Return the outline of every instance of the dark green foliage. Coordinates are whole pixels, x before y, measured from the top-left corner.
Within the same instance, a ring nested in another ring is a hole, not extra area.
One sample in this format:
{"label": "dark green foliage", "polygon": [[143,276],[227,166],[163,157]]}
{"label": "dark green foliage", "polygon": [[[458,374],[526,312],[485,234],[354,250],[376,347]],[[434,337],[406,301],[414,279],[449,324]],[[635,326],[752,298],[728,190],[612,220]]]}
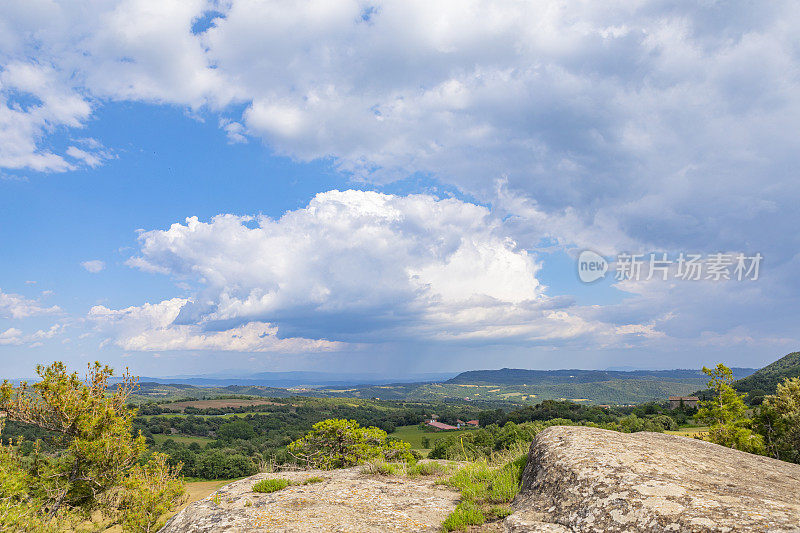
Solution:
{"label": "dark green foliage", "polygon": [[[661,431],[677,429],[679,424],[685,424],[689,415],[693,414],[694,410],[671,410],[658,403],[651,402],[632,407],[604,408],[567,401],[545,400],[539,404],[507,412],[500,410],[480,412],[479,418],[482,428],[494,424],[502,426],[509,422],[520,423],[559,419],[577,423],[588,423],[628,432],[639,431]],[[625,419],[623,427],[618,426]]]}
{"label": "dark green foliage", "polygon": [[749,406],[757,406],[761,405],[764,399],[767,394],[764,390],[760,389],[753,389],[746,394],[745,401]]}
{"label": "dark green foliage", "polygon": [[253,438],[255,435],[255,431],[252,426],[243,420],[238,420],[228,423],[222,424],[217,432],[217,436],[221,439],[226,440],[231,440],[238,439],[247,440]]}
{"label": "dark green foliage", "polygon": [[678,424],[675,419],[667,415],[661,414],[653,417],[653,422],[659,425],[665,431],[673,431],[678,429]]}
{"label": "dark green foliage", "polygon": [[763,402],[755,418],[755,429],[763,436],[766,447],[765,454],[781,460],[800,463],[800,379],[793,378],[786,380],[777,386],[776,394],[765,397]]}
{"label": "dark green foliage", "polygon": [[199,455],[195,460],[195,464],[194,473],[199,477],[210,479],[228,479],[244,477],[252,475],[256,473],[258,469],[251,459],[244,455],[237,453],[230,453],[226,450],[219,449]]}
{"label": "dark green foliage", "polygon": [[507,422],[520,423],[524,422],[549,420],[557,418],[575,421],[587,421],[597,423],[613,422],[617,417],[610,411],[593,405],[584,405],[569,401],[545,400],[539,404],[512,411],[501,417],[496,411],[491,415],[482,417],[488,421],[492,416],[496,417],[494,423],[503,424]]}

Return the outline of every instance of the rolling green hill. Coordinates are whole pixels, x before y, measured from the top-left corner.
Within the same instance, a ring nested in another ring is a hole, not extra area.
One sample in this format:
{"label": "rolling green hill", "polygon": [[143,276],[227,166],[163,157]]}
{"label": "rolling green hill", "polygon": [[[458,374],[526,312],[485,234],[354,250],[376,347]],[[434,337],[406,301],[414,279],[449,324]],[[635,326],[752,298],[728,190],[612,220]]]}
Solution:
{"label": "rolling green hill", "polygon": [[748,376],[736,381],[733,385],[739,392],[746,393],[756,390],[760,390],[767,394],[773,394],[776,390],[777,384],[787,378],[800,377],[800,352],[792,352],[778,360]]}
{"label": "rolling green hill", "polygon": [[[695,383],[699,380],[707,380],[706,376],[698,369],[648,370],[633,370],[629,371],[611,370],[586,370],[574,369],[552,370],[533,370],[504,368],[497,370],[477,370],[464,372],[445,382],[451,384],[498,384],[530,386],[535,385],[594,383],[621,380],[650,381],[682,382]],[[735,378],[742,378],[753,373],[756,369],[746,368],[732,368]]]}

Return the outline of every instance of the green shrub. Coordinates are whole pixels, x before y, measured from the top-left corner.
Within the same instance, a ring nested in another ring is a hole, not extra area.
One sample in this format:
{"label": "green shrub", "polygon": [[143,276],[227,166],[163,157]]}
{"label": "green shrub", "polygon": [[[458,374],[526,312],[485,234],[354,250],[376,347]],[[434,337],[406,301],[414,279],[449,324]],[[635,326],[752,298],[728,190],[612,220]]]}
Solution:
{"label": "green shrub", "polygon": [[[55,528],[57,519],[50,520],[41,512],[47,502],[46,495],[30,489],[36,487],[36,481],[25,464],[24,459],[18,451],[18,447],[11,444],[5,445],[0,442],[0,531],[46,531],[48,526]],[[0,418],[0,427],[3,422]]]}
{"label": "green shrub", "polygon": [[314,424],[311,432],[288,445],[288,451],[297,459],[308,466],[328,469],[352,466],[380,458],[391,460],[414,461],[415,457],[410,449],[410,444],[394,439],[389,440],[386,432],[376,427],[361,427],[355,420],[337,419],[329,419]]}
{"label": "green shrub", "polygon": [[255,492],[265,493],[269,493],[277,491],[285,488],[290,485],[290,481],[286,479],[280,478],[273,478],[269,479],[264,479],[258,482],[254,485],[252,490]]}
{"label": "green shrub", "polygon": [[524,470],[527,465],[528,457],[528,453],[527,449],[518,453],[517,457],[506,465],[506,467],[512,470],[514,474],[516,480],[518,484],[521,483],[522,477]]}
{"label": "green shrub", "polygon": [[455,510],[451,512],[442,524],[442,530],[447,532],[466,529],[467,526],[474,525],[482,525],[485,521],[485,516],[472,501],[463,501],[457,505]]}
{"label": "green shrub", "polygon": [[257,473],[258,469],[250,458],[240,453],[236,453],[231,450],[216,449],[218,450],[207,451],[198,456],[198,464],[196,468],[196,473],[201,477],[207,479],[228,479],[246,477]]}
{"label": "green shrub", "polygon": [[312,476],[312,477],[305,479],[302,483],[302,485],[305,485],[319,483],[324,481],[325,479],[321,477],[317,476]]}
{"label": "green shrub", "polygon": [[756,429],[763,437],[766,444],[766,454],[775,458],[800,464],[800,378],[787,379],[777,385],[776,394],[765,397],[756,417]]}
{"label": "green shrub", "polygon": [[[145,438],[132,428],[135,410],[128,408],[128,400],[136,386],[136,380],[127,373],[114,389],[107,383],[113,374],[112,369],[97,362],[89,366],[86,378],[81,380],[77,372],[68,373],[64,363],[56,362],[48,366],[37,366],[38,381],[30,386],[24,382],[17,386],[5,380],[0,387],[0,408],[9,422],[21,422],[59,436],[50,440],[46,451],[38,444],[28,446],[23,442],[1,446],[0,455],[0,531],[74,530],[73,522],[92,513],[105,517],[118,513],[125,531],[152,531],[160,514],[177,504],[183,491],[183,484],[177,477],[180,466],[168,467],[164,455],[156,454],[144,466],[138,462],[146,451]],[[137,511],[131,509],[131,501],[143,502]]]}
{"label": "green shrub", "polygon": [[517,468],[507,465],[501,468],[492,468],[485,462],[481,461],[461,468],[446,481],[447,484],[460,490],[462,499],[480,503],[486,502],[493,503],[507,503],[511,501],[519,490],[519,485],[517,475]]}
{"label": "green shrub", "polygon": [[158,453],[153,455],[145,465],[136,465],[123,482],[119,505],[119,520],[125,532],[148,533],[158,531],[163,521],[162,516],[172,508],[184,495],[185,487],[177,478],[179,468],[170,467],[167,463],[167,455]]}
{"label": "green shrub", "polygon": [[733,381],[732,370],[719,363],[714,369],[703,367],[703,371],[711,378],[707,386],[715,392],[715,399],[702,402],[695,416],[697,420],[710,426],[708,433],[701,434],[700,438],[714,443],[752,453],[763,453],[765,449],[763,437],[753,432],[751,428],[752,421],[746,415],[747,407],[743,401],[744,395],[739,395],[731,385]]}
{"label": "green shrub", "polygon": [[253,438],[255,435],[255,431],[251,425],[244,420],[237,420],[220,425],[217,434],[218,438],[225,440],[241,439],[246,440]]}
{"label": "green shrub", "polygon": [[545,422],[538,421],[518,424],[511,422],[502,427],[496,426],[491,426],[459,435],[447,435],[436,440],[428,458],[435,459],[461,460],[474,461],[480,459],[488,459],[497,452],[501,452],[521,446],[527,447],[539,432],[552,425],[575,425],[572,421],[564,419],[555,419]]}
{"label": "green shrub", "polygon": [[674,431],[678,429],[678,424],[671,416],[663,415],[658,415],[653,418],[653,422],[659,425],[665,431]]}
{"label": "green shrub", "polygon": [[393,439],[388,441],[383,452],[384,459],[388,461],[394,461],[415,462],[418,458],[412,453],[411,446],[409,443],[402,441]]}

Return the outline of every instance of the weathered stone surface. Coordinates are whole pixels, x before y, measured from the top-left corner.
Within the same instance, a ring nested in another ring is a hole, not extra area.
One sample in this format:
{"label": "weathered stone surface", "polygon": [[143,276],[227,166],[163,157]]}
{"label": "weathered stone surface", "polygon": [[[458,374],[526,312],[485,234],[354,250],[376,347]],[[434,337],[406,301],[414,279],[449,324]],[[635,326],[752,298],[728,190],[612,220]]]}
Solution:
{"label": "weathered stone surface", "polygon": [[528,512],[524,510],[520,510],[506,518],[504,522],[505,531],[509,533],[526,533],[530,532],[545,533],[572,533],[573,530],[562,525],[546,521],[545,517],[541,514],[536,512]]}
{"label": "weathered stone surface", "polygon": [[[226,485],[204,500],[192,503],[172,518],[162,529],[161,533],[276,532],[346,532],[437,531],[442,522],[458,503],[459,493],[440,485],[435,485],[433,480],[390,477],[364,476],[360,467],[331,471],[310,471],[260,474]],[[280,477],[299,482],[314,476],[323,477],[326,481],[305,485],[294,485],[272,493],[256,493],[251,490],[255,483],[265,478]]]}
{"label": "weathered stone surface", "polygon": [[570,531],[629,531],[634,532],[659,531],[800,531],[800,466],[742,452],[690,438],[654,433],[625,434],[593,428],[560,426],[549,428],[538,435],[530,447],[529,460],[523,476],[523,487],[513,504],[516,512],[505,520],[506,531],[548,531],[544,523],[558,524]]}

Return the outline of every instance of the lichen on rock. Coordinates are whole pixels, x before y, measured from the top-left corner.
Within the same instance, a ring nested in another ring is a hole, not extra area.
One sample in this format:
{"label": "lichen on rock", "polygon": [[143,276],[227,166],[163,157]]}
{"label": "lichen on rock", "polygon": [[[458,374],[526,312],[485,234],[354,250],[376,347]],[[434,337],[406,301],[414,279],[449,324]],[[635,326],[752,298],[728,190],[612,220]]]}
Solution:
{"label": "lichen on rock", "polygon": [[[385,477],[365,475],[360,467],[326,471],[314,470],[257,475],[226,485],[205,499],[191,504],[177,514],[162,528],[161,533],[305,532],[365,531],[438,531],[441,523],[456,506],[459,498],[458,493],[429,479],[412,479],[401,477]],[[252,487],[259,481],[267,478],[286,478],[296,483],[275,492],[267,493],[253,492]],[[322,477],[325,481],[305,485],[301,482],[313,477]]]}
{"label": "lichen on rock", "polygon": [[727,448],[695,439],[649,432],[628,434],[587,427],[555,426],[542,431],[531,445],[521,491],[513,503],[516,512],[506,519],[506,531],[561,531],[545,528],[545,524],[562,526],[564,531],[629,531],[633,532],[694,531],[800,531],[800,466]]}

